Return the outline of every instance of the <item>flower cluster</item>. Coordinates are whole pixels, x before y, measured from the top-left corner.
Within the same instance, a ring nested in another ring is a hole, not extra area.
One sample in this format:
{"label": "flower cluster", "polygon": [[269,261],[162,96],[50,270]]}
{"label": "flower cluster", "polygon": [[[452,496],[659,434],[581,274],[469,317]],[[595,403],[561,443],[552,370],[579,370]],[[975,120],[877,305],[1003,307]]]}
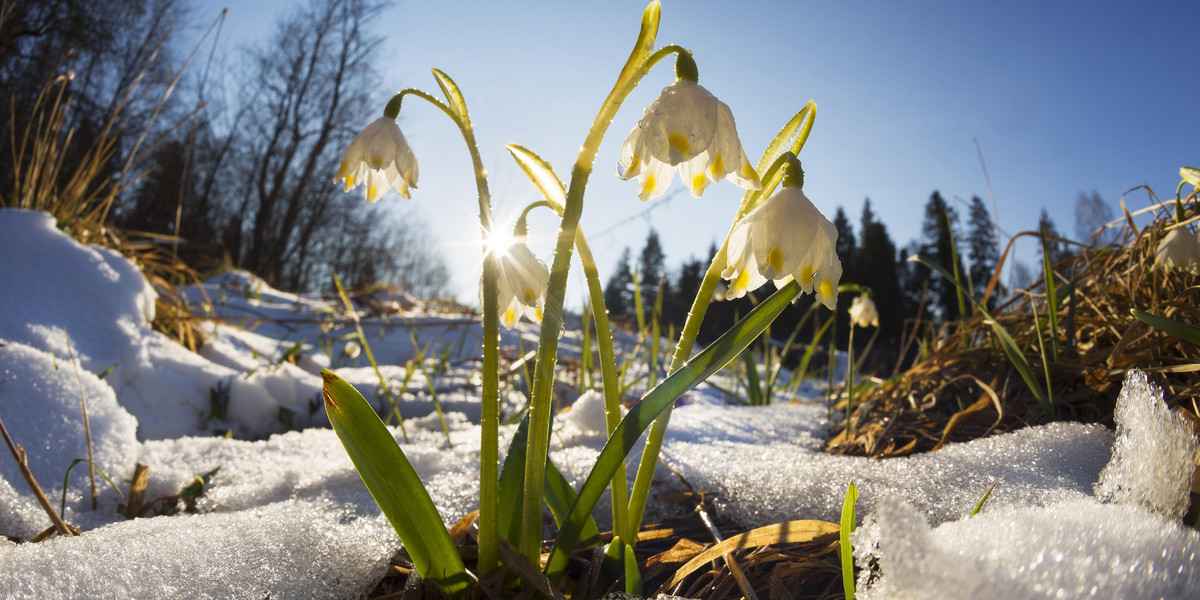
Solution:
{"label": "flower cluster", "polygon": [[542,318],[545,302],[549,276],[548,268],[537,258],[523,241],[513,243],[507,250],[495,255],[495,262],[498,273],[498,290],[501,324],[511,330],[522,316],[539,323]]}
{"label": "flower cluster", "polygon": [[813,204],[802,191],[803,174],[798,160],[791,156],[786,165],[782,188],[740,220],[729,235],[727,251],[727,266],[721,275],[730,282],[726,297],[730,299],[740,298],[772,279],[778,287],[795,278],[805,293],[814,293],[819,301],[832,311],[836,303],[837,289],[842,272],[842,267],[834,249],[837,238],[837,229]]}
{"label": "flower cluster", "polygon": [[367,202],[372,203],[379,199],[390,187],[405,198],[410,198],[409,188],[417,188],[418,167],[415,156],[394,119],[385,116],[374,121],[355,137],[346,149],[333,183],[344,182],[344,190],[348,192],[360,184],[364,185]]}
{"label": "flower cluster", "polygon": [[761,182],[741,145],[730,109],[699,84],[685,79],[680,79],[663,89],[662,93],[645,111],[644,115],[622,145],[619,174],[622,179],[638,178],[638,196],[644,202],[665,193],[677,168],[684,183],[695,197],[699,197],[710,183],[725,178],[746,189],[761,189]]}
{"label": "flower cluster", "polygon": [[879,321],[877,308],[872,299],[864,295],[853,299],[849,312],[850,319],[852,326],[866,327],[871,326],[879,327]]}
{"label": "flower cluster", "polygon": [[1176,268],[1184,269],[1196,273],[1200,260],[1200,241],[1186,226],[1180,226],[1168,232],[1160,242],[1157,248],[1154,262],[1155,268],[1167,269]]}

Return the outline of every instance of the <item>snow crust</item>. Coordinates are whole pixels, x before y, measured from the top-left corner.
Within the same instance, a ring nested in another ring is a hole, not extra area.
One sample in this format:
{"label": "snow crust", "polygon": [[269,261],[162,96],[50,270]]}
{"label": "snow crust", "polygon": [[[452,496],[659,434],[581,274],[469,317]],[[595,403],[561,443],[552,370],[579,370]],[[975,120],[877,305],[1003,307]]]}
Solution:
{"label": "snow crust", "polygon": [[[76,465],[66,486],[65,519],[85,530],[81,536],[21,544],[50,525],[12,460],[0,453],[0,598],[157,597],[356,598],[377,584],[399,544],[319,410],[320,368],[334,368],[383,411],[391,409],[373,368],[343,350],[353,330],[332,299],[283,293],[244,273],[232,272],[185,289],[198,314],[210,316],[204,350],[192,354],[150,329],[155,292],[131,263],[109,251],[81,246],[56,230],[49,215],[0,209],[0,280],[21,282],[0,289],[0,418],[25,450],[38,481],[57,505],[70,461],[86,456],[79,394],[86,398],[97,463],[126,492],[136,463],[148,466],[151,509],[132,521],[120,516],[121,493],[99,481],[97,510],[91,508],[85,465]],[[671,469],[659,468],[646,522],[652,522],[668,508],[652,498],[687,487],[716,494],[718,510],[747,528],[800,518],[837,521],[848,482],[860,488],[858,514],[867,516],[854,538],[865,598],[1200,597],[1196,573],[1200,537],[1180,521],[1195,468],[1196,441],[1184,421],[1169,412],[1143,374],[1131,373],[1117,406],[1117,435],[1101,427],[1062,422],[944,448],[936,453],[886,461],[825,455],[819,450],[828,425],[817,387],[802,385],[799,403],[755,407],[730,406],[717,390],[703,386],[687,394],[674,411],[663,454]],[[407,298],[372,297],[369,301],[404,305],[404,319],[376,317],[360,306],[364,329],[408,432],[392,429],[448,524],[475,509],[478,471],[478,324],[468,315],[432,315]],[[561,389],[573,408],[557,416],[550,455],[572,484],[581,485],[604,441],[602,395]],[[215,468],[194,515],[156,516],[153,502],[171,496]],[[505,351],[536,345],[536,329],[524,324],[503,337]],[[579,332],[567,329],[561,345],[568,354],[582,347]],[[507,389],[505,413],[514,414],[524,399],[520,390]],[[993,481],[997,487],[979,515],[966,517]],[[434,394],[445,412],[448,435],[434,411]],[[610,516],[604,503],[594,513],[602,528]],[[81,367],[78,377],[66,346],[67,335]],[[504,426],[500,443],[506,447],[515,427]],[[637,341],[620,339],[617,347],[631,349]]]}

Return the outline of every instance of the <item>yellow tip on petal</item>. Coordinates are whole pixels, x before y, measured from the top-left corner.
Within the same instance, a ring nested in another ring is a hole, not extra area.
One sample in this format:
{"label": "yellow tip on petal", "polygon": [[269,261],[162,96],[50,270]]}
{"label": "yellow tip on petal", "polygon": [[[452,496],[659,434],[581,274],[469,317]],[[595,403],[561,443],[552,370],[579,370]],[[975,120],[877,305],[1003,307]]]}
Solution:
{"label": "yellow tip on petal", "polygon": [[721,176],[724,171],[724,163],[722,154],[717,153],[712,160],[710,164],[709,170],[712,178],[715,180]]}
{"label": "yellow tip on petal", "polygon": [[682,155],[687,155],[689,151],[690,145],[688,138],[685,134],[679,133],[672,133],[668,135],[668,143],[670,148],[675,150]]}
{"label": "yellow tip on petal", "polygon": [[769,279],[774,279],[777,274],[784,271],[783,258],[783,254],[778,246],[772,246],[769,250],[767,256],[767,264],[772,273],[766,275]]}
{"label": "yellow tip on petal", "polygon": [[813,276],[813,269],[811,265],[806,265],[801,270],[799,282],[803,285],[811,283]]}
{"label": "yellow tip on petal", "polygon": [[819,292],[823,299],[831,299],[835,297],[835,292],[831,280],[826,279],[821,282],[819,288]]}

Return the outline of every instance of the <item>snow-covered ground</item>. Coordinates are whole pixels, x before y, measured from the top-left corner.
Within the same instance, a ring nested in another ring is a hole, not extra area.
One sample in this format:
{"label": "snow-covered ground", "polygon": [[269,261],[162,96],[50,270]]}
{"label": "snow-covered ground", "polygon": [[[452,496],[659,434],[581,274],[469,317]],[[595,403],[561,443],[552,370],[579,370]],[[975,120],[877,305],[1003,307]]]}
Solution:
{"label": "snow-covered ground", "polygon": [[[17,545],[0,536],[0,597],[356,598],[371,590],[383,575],[399,542],[366,490],[321,411],[319,370],[332,367],[385,410],[388,402],[364,355],[345,350],[350,326],[334,300],[278,292],[243,273],[229,273],[186,290],[208,338],[200,354],[190,353],[149,328],[155,293],[133,265],[109,250],[81,246],[56,230],[46,214],[0,209],[0,420],[28,454],[29,467],[56,506],[62,498],[64,475],[73,460],[87,456],[80,397],[85,398],[97,465],[125,492],[137,463],[148,467],[147,511],[141,519],[120,516],[121,494],[98,479],[98,509],[92,510],[85,464],[69,471],[64,518],[85,531],[79,536]],[[1118,409],[1119,432],[1073,423],[1058,423],[944,448],[936,453],[885,461],[822,454],[825,409],[815,398],[757,408],[725,405],[720,394],[701,385],[674,413],[663,456],[692,487],[717,494],[719,511],[749,528],[793,519],[838,520],[847,484],[856,482],[863,524],[853,537],[860,566],[867,566],[858,593],[866,598],[1115,598],[1200,597],[1200,535],[1181,523],[1194,470],[1195,438],[1182,419],[1167,412],[1157,391],[1136,373],[1128,379]],[[432,314],[408,299],[379,295],[372,302],[403,304],[404,319],[374,317],[361,305],[366,337],[399,403],[410,442],[394,431],[448,523],[476,508],[479,325],[468,315]],[[594,395],[586,394],[557,419],[552,457],[570,480],[581,483],[603,442]],[[51,525],[6,451],[0,451],[0,535],[25,541]],[[159,503],[215,469],[193,514],[154,516]],[[514,356],[536,344],[536,328],[524,325],[504,334],[504,348]],[[996,488],[979,516],[966,517],[993,481]],[[681,488],[676,475],[660,471],[658,485],[666,491]],[[432,409],[434,392],[448,419],[449,439]],[[522,393],[506,390],[506,412],[520,409]],[[562,346],[578,354],[580,335],[568,331]],[[411,360],[427,348],[424,366]]]}

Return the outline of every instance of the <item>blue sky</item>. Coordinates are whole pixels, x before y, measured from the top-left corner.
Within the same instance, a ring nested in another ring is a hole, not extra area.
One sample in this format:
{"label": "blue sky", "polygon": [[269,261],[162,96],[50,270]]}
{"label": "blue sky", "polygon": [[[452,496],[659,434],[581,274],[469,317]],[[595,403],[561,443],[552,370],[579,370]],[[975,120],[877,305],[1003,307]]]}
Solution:
{"label": "blue sky", "polygon": [[[1074,233],[1074,203],[1079,193],[1097,191],[1119,216],[1118,200],[1127,190],[1147,183],[1162,197],[1174,195],[1180,165],[1199,165],[1200,48],[1189,31],[1200,21],[1200,3],[1032,2],[747,2],[664,1],[657,45],[676,43],[693,50],[703,85],[732,108],[745,149],[754,161],[779,128],[811,98],[820,107],[812,135],[802,154],[808,195],[829,218],[842,205],[856,225],[866,197],[899,246],[919,237],[923,205],[935,189],[949,199],[989,198],[975,139],[986,162],[1001,228],[1010,234],[1033,228],[1043,207],[1064,234]],[[586,131],[631,48],[645,4],[640,0],[612,0],[602,3],[542,2],[400,2],[378,16],[376,32],[384,37],[379,68],[380,111],[390,94],[406,86],[439,91],[428,69],[437,67],[457,81],[469,105],[499,219],[511,218],[538,197],[503,147],[518,142],[548,159],[565,180]],[[638,253],[651,225],[660,233],[670,267],[704,252],[727,232],[742,190],[726,182],[711,186],[700,200],[681,190],[659,203],[639,203],[634,184],[614,177],[618,148],[646,107],[674,77],[670,61],[664,61],[641,82],[612,123],[590,178],[582,222],[606,279],[625,245]],[[469,159],[459,135],[442,113],[416,100],[405,103],[399,122],[420,160],[420,183],[411,201],[436,235],[454,274],[450,289],[462,300],[475,303],[479,255],[476,199]],[[231,40],[244,41],[269,33],[271,20],[287,3],[231,6],[226,29]],[[547,211],[531,221],[534,251],[548,264],[557,221]],[[1124,199],[1132,210],[1148,204],[1146,192],[1133,192]],[[583,283],[575,281],[567,302],[578,304]],[[203,0],[199,9],[217,11],[222,3]],[[407,202],[392,193],[385,202]]]}

